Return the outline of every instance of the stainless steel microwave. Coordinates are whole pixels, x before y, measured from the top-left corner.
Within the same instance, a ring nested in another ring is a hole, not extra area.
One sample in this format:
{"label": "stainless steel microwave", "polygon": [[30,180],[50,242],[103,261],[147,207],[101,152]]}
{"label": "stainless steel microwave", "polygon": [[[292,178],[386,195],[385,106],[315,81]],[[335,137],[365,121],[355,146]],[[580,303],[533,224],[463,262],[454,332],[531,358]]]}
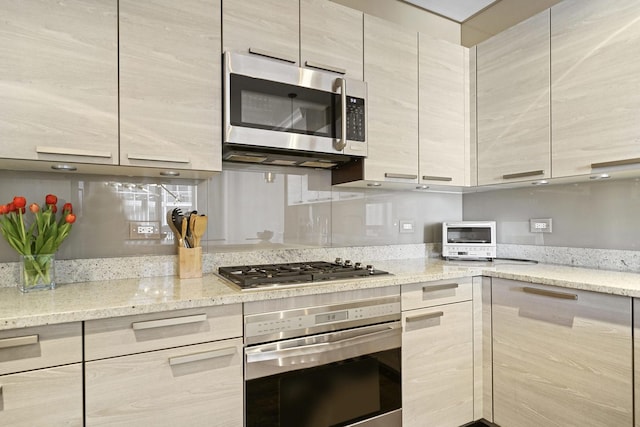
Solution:
{"label": "stainless steel microwave", "polygon": [[305,166],[329,169],[355,158],[367,157],[367,86],[365,82],[345,78],[340,74],[298,67],[289,63],[248,54],[225,52],[224,57],[224,112],[223,160],[284,166]]}
{"label": "stainless steel microwave", "polygon": [[491,259],[496,258],[496,221],[457,221],[455,222],[443,222],[442,227],[442,256],[446,259]]}

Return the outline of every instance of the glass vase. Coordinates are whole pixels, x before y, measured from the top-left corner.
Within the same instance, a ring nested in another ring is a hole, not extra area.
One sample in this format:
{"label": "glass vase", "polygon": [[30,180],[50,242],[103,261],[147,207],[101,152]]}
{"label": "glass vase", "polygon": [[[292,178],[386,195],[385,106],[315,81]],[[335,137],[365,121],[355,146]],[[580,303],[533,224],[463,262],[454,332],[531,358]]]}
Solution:
{"label": "glass vase", "polygon": [[37,255],[21,255],[21,279],[18,287],[21,292],[27,292],[46,289],[55,289],[55,254],[39,254]]}

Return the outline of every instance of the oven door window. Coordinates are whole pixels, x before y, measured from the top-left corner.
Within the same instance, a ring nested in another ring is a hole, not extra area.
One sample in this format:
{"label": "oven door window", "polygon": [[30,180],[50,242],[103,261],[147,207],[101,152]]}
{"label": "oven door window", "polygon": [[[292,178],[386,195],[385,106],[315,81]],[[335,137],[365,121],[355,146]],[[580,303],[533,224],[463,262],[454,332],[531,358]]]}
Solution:
{"label": "oven door window", "polygon": [[341,138],[341,115],[340,96],[335,93],[307,88],[235,74],[230,74],[230,121],[231,125],[332,138],[337,139]]}
{"label": "oven door window", "polygon": [[309,427],[346,426],[365,419],[399,409],[401,404],[400,348],[394,349],[307,369],[293,371],[247,381],[246,388],[246,425],[257,427]]}
{"label": "oven door window", "polygon": [[492,243],[491,228],[487,227],[452,227],[447,229],[447,243],[477,243],[479,244]]}

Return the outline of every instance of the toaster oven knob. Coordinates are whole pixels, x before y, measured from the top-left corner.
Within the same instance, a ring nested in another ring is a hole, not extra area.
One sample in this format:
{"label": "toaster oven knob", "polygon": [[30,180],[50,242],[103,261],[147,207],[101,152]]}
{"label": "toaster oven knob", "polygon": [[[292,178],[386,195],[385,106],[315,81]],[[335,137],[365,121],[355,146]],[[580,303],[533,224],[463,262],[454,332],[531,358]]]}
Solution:
{"label": "toaster oven knob", "polygon": [[358,270],[362,269],[362,263],[358,262],[356,262],[354,266],[355,269]]}
{"label": "toaster oven knob", "polygon": [[339,258],[339,257],[335,259],[334,263],[338,265],[342,265],[343,263],[342,258]]}
{"label": "toaster oven knob", "polygon": [[346,267],[351,267],[352,265],[352,261],[350,260],[345,260],[344,265]]}

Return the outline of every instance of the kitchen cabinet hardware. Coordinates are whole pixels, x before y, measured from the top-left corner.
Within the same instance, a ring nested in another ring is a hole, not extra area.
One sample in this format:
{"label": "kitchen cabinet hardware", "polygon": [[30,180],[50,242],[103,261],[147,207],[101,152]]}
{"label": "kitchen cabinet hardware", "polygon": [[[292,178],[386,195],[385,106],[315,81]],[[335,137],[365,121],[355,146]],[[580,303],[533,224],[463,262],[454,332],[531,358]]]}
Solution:
{"label": "kitchen cabinet hardware", "polygon": [[384,174],[385,178],[402,179],[406,179],[410,180],[417,179],[418,176],[415,174],[410,174],[390,173],[386,173]]}
{"label": "kitchen cabinet hardware", "polygon": [[296,59],[288,57],[279,53],[275,53],[270,51],[249,47],[249,53],[252,54],[269,58],[278,60],[289,63],[295,64],[297,61]]}
{"label": "kitchen cabinet hardware", "polygon": [[85,150],[70,148],[63,147],[45,146],[37,146],[35,151],[39,154],[48,154],[65,155],[72,156],[91,157],[112,158],[112,152],[101,151]]}
{"label": "kitchen cabinet hardware", "polygon": [[421,177],[424,180],[440,181],[447,182],[451,181],[454,179],[452,177],[438,176],[433,176],[425,175]]}
{"label": "kitchen cabinet hardware", "polygon": [[307,60],[304,64],[305,66],[306,67],[332,72],[339,74],[344,75],[346,74],[347,70],[343,68],[331,66],[329,65],[323,64],[316,62]]}
{"label": "kitchen cabinet hardware", "polygon": [[206,360],[224,357],[234,355],[237,351],[235,347],[228,347],[221,349],[197,353],[181,356],[173,357],[169,358],[169,365],[173,366],[196,362]]}
{"label": "kitchen cabinet hardware", "polygon": [[535,176],[542,175],[546,174],[544,170],[535,170],[531,171],[523,172],[509,174],[505,174],[501,177],[504,179],[512,179],[530,177]]}
{"label": "kitchen cabinet hardware", "polygon": [[434,312],[416,316],[407,316],[406,318],[406,322],[414,322],[442,317],[444,316],[444,312],[442,311],[437,311],[439,312]]}
{"label": "kitchen cabinet hardware", "polygon": [[579,295],[573,294],[548,290],[529,287],[523,287],[522,290],[526,293],[533,294],[555,298],[573,300],[577,300]]}
{"label": "kitchen cabinet hardware", "polygon": [[142,330],[162,327],[179,325],[191,323],[205,322],[207,319],[207,314],[198,314],[194,315],[178,317],[147,321],[137,322],[132,323],[132,329],[137,330]]}
{"label": "kitchen cabinet hardware", "polygon": [[447,284],[435,285],[429,286],[431,285],[426,285],[422,287],[422,291],[425,292],[433,292],[442,290],[455,289],[459,287],[459,283],[449,283]]}
{"label": "kitchen cabinet hardware", "polygon": [[37,344],[39,341],[39,335],[36,334],[34,335],[23,336],[10,338],[0,339],[0,349],[17,347],[26,345]]}
{"label": "kitchen cabinet hardware", "polygon": [[127,158],[130,160],[141,160],[159,162],[182,163],[187,164],[191,162],[189,158],[180,158],[173,156],[169,157],[152,155],[142,154],[127,154]]}
{"label": "kitchen cabinet hardware", "polygon": [[640,164],[640,158],[631,158],[629,159],[625,159],[613,161],[601,162],[595,163],[591,163],[591,168],[594,169],[609,167],[622,166],[627,165]]}

